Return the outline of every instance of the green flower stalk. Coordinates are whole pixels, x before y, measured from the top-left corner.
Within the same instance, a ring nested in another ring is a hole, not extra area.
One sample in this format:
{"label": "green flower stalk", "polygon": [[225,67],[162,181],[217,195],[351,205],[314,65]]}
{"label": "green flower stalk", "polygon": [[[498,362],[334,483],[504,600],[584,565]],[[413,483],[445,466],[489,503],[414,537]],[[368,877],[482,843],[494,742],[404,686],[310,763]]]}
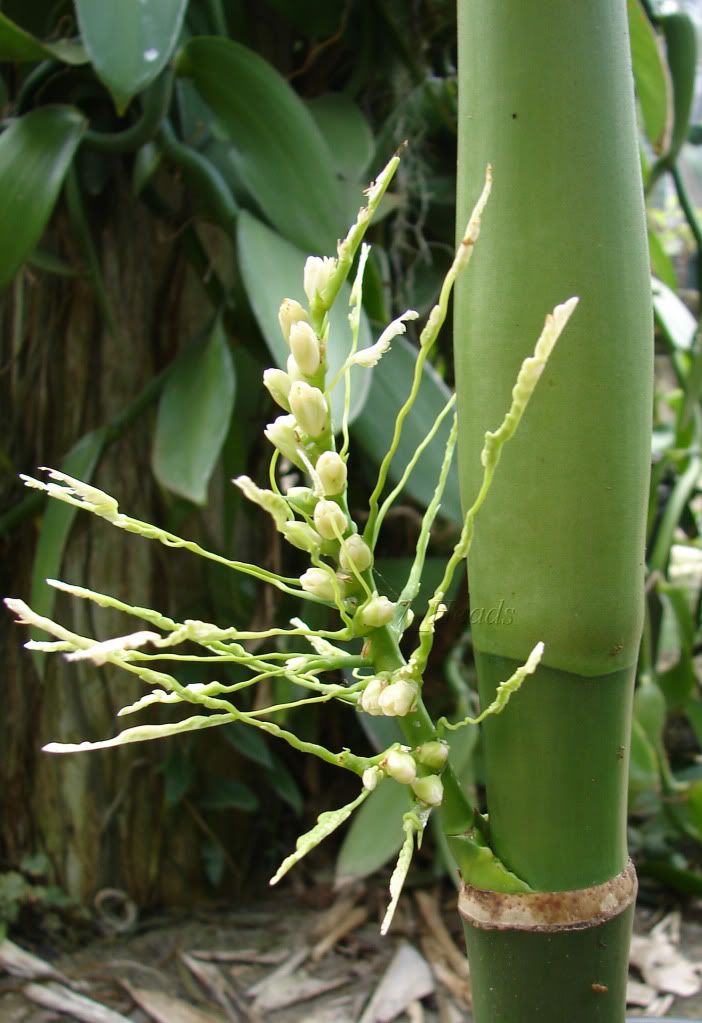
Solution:
{"label": "green flower stalk", "polygon": [[[500,712],[541,660],[544,645],[537,642],[523,664],[510,671],[478,718],[433,723],[422,699],[423,676],[454,573],[470,551],[475,519],[488,493],[503,448],[518,428],[546,362],[578,302],[573,298],[550,313],[533,355],[523,361],[506,415],[484,439],[482,487],[464,522],[462,533],[422,619],[417,647],[405,661],[398,644],[411,619],[407,610],[418,591],[431,528],[438,513],[456,441],[454,398],[447,403],[393,490],[386,494],[388,472],[420,385],[422,370],[445,318],[452,285],[472,256],[492,181],[490,170],[434,309],[420,334],[420,349],[411,390],[397,418],[391,445],[382,461],[363,532],[350,513],[348,495],[350,368],[356,365],[371,373],[381,358],[392,358],[392,342],[418,314],[411,310],[394,320],[369,348],[357,348],[364,271],[369,250],[363,235],[399,163],[395,156],[368,191],[368,201],[333,258],[309,257],[303,273],[308,308],[286,298],[279,309],[280,328],[290,347],[287,372],[267,368],[263,382],[284,412],[264,431],[273,448],[267,489],[243,475],[234,481],[245,497],[267,514],[286,541],[309,555],[309,565],[299,577],[289,577],[212,553],[194,543],[123,513],[113,497],[53,469],[45,480],[24,477],[27,485],[106,519],[115,526],[170,547],[180,547],[256,579],[302,601],[323,604],[337,612],[337,629],[311,629],[298,617],[285,626],[256,631],[192,620],[179,622],[152,609],[136,607],[110,596],[50,579],[49,583],[78,598],[122,611],[150,626],[103,642],[70,631],[30,610],[20,599],[5,601],[21,622],[45,631],[52,640],[26,643],[27,647],[118,667],[140,678],[148,692],[119,715],[137,714],[153,704],[191,704],[198,712],[173,724],[137,725],[99,743],[51,743],[44,748],[53,754],[104,748],[240,721],[358,776],[360,792],[347,806],[321,814],[314,828],[300,838],[271,881],[275,884],[301,858],[341,825],[388,776],[409,788],[413,807],[403,818],[405,840],[390,885],[391,901],[381,930],[388,929],[416,846],[420,844],[430,813],[439,811],[465,879],[480,883],[487,878],[503,892],[528,890],[528,884],[503,865],[489,845],[485,823],[468,803],[449,765],[444,732]],[[453,415],[454,423],[434,497],[424,516],[415,560],[398,602],[380,593],[374,574],[374,552],[385,516],[445,416]],[[397,718],[406,740],[372,756],[334,750],[302,739],[270,719],[278,711],[323,703],[336,699],[352,711]],[[338,374],[328,380],[326,360],[330,310],[358,255],[350,302],[351,349]],[[276,677],[290,680],[304,692],[298,700],[251,710],[237,704],[237,694]],[[183,683],[167,669],[171,661],[185,667],[194,659],[212,666],[211,683]],[[306,476],[305,484],[283,492],[275,471],[282,459],[298,467]],[[342,423],[332,423],[330,397],[336,386],[345,389]],[[219,670],[230,663],[244,670],[247,676],[234,684],[218,681]],[[341,669],[348,669],[349,683],[328,680]],[[345,645],[363,638],[362,654],[351,653]],[[186,642],[200,648],[196,656],[178,650]],[[250,653],[242,643],[255,638],[258,652]],[[283,654],[276,643],[282,636],[291,649]]]}

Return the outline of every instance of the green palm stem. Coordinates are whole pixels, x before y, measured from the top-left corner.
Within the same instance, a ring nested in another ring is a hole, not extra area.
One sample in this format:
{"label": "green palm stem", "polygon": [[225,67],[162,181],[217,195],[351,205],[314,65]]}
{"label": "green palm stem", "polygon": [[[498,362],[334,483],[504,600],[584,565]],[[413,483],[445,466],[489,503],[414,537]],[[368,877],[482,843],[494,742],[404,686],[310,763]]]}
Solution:
{"label": "green palm stem", "polygon": [[[564,3],[559,0],[459,0],[459,154],[458,225],[463,225],[488,161],[494,168],[494,189],[471,270],[456,285],[455,351],[459,422],[459,460],[464,507],[470,506],[482,479],[479,455],[485,431],[499,424],[517,373],[548,310],[572,295],[580,296],[579,306],[540,381],[539,390],[503,460],[483,510],[468,564],[472,607],[511,607],[511,624],[492,623],[485,614],[473,628],[481,703],[487,706],[496,689],[540,639],[546,644],[542,665],[501,714],[486,721],[484,732],[487,804],[491,847],[504,864],[537,892],[562,892],[605,883],[626,869],[626,791],[632,693],[643,608],[643,556],[651,423],[652,323],[648,262],[625,0]],[[606,922],[585,921],[580,928],[545,931],[466,925],[477,1023],[622,1023],[631,907]]]}

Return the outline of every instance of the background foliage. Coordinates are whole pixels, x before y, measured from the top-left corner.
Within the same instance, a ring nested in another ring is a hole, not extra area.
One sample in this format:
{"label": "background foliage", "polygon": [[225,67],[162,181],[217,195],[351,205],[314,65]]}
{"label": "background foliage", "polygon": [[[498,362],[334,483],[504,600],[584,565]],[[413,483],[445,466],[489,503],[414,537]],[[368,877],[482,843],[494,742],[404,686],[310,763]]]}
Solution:
{"label": "background foliage", "polygon": [[[263,367],[286,360],[275,313],[282,296],[299,297],[305,255],[330,253],[360,204],[362,189],[397,146],[410,139],[393,192],[373,230],[362,330],[367,334],[409,306],[425,313],[434,300],[453,251],[456,105],[453,4],[445,0],[269,0],[265,1],[149,0],[122,8],[93,0],[0,2],[0,287],[3,445],[0,450],[4,592],[29,595],[36,610],[48,613],[56,596],[42,581],[56,576],[152,604],[179,616],[261,624],[297,611],[240,578],[141,546],[21,491],[16,474],[47,463],[110,490],[130,512],[275,567],[283,556],[276,537],[249,514],[229,480],[242,472],[261,479],[262,427],[273,411],[260,382]],[[141,904],[202,894],[280,859],[291,817],[333,802],[316,769],[234,725],[205,740],[186,737],[144,752],[125,749],[57,763],[36,753],[45,739],[104,735],[129,683],[85,667],[68,669],[20,653],[15,638],[7,638],[0,762],[0,874],[16,895],[0,913],[9,922],[34,879],[21,865],[29,853],[43,853],[42,875],[83,901],[104,885],[121,886]],[[648,614],[637,693],[631,780],[632,839],[641,873],[699,893],[702,879],[692,866],[702,840],[702,710],[698,664],[702,608],[700,459],[702,361],[697,319],[702,230],[699,220],[702,127],[693,122],[697,31],[687,16],[628,0],[647,194],[659,346],[649,536]],[[356,387],[352,492],[364,493],[388,438],[415,359],[412,340],[398,339],[365,391]],[[464,716],[474,704],[466,592],[461,586],[428,679],[440,712]],[[384,800],[406,798],[389,784],[363,806],[341,849],[336,872],[361,877],[382,865],[400,845]],[[419,508],[430,499],[447,437],[439,434],[413,478],[378,567],[391,597],[416,541]],[[434,419],[452,385],[450,337],[445,336],[425,380],[401,453],[406,462]],[[474,729],[457,733],[451,756],[462,777],[481,783],[480,743]],[[455,474],[433,550],[438,557],[454,537],[460,512]],[[358,716],[370,743],[388,745],[391,722]],[[339,747],[347,741],[333,715],[322,722],[307,715],[299,728],[328,730]],[[113,628],[108,613],[88,625],[93,635],[108,636]],[[341,362],[345,326],[341,316],[330,361]],[[68,625],[86,611],[67,605],[60,611]]]}

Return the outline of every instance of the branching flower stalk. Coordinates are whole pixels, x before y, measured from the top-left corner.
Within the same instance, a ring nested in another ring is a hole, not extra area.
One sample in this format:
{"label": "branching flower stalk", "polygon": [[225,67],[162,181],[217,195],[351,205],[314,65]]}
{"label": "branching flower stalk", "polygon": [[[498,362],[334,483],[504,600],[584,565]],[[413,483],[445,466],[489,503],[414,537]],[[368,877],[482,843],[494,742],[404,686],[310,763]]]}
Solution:
{"label": "branching flower stalk", "polygon": [[[423,677],[434,640],[435,627],[446,609],[444,600],[458,566],[466,559],[472,542],[475,518],[489,490],[504,444],[512,437],[536,387],[542,369],[578,301],[572,298],[548,316],[533,356],[524,361],[512,393],[512,403],[499,427],[485,435],[482,484],[441,580],[428,603],[419,630],[418,646],[405,661],[398,644],[412,617],[409,607],[417,595],[432,526],[439,512],[456,441],[454,397],[445,406],[402,474],[398,484],[385,497],[388,476],[407,417],[415,402],[427,359],[447,314],[449,296],[457,275],[469,264],[491,186],[490,168],[439,298],[420,334],[420,347],[410,392],[397,417],[392,442],[381,464],[369,504],[367,524],[362,534],[348,509],[350,371],[354,365],[371,372],[381,358],[392,358],[392,341],[419,315],[411,309],[391,323],[372,346],[358,349],[363,277],[369,248],[362,239],[399,162],[395,156],[368,190],[366,203],[334,257],[309,257],[303,270],[307,307],[287,298],[280,307],[279,320],[290,354],[286,370],[266,369],[263,382],[282,413],[264,430],[274,452],[270,463],[270,489],[260,487],[246,475],[233,480],[245,496],[269,515],[286,541],[309,555],[310,565],[299,577],[289,577],[204,550],[201,546],[121,512],[114,497],[54,469],[46,469],[47,480],[23,477],[26,485],[103,518],[116,527],[166,545],[185,549],[248,575],[306,603],[323,604],[338,613],[340,627],[329,630],[311,628],[295,617],[287,626],[255,631],[194,620],[180,622],[149,608],[137,607],[111,596],[52,579],[49,584],[81,600],[114,609],[140,620],[149,627],[99,643],[35,613],[20,599],[6,601],[20,622],[48,633],[50,641],[28,641],[27,648],[113,665],[139,677],[148,693],[120,711],[120,717],[140,712],[153,704],[191,704],[199,711],[191,717],[165,724],[141,724],[98,742],[50,743],[44,749],[57,754],[118,746],[239,721],[355,774],[361,783],[358,795],[347,806],[320,814],[316,825],[299,839],[270,882],[277,883],[297,861],[339,827],[390,776],[412,790],[412,809],[402,817],[405,839],[390,885],[391,901],[381,930],[388,929],[417,845],[430,816],[438,808],[464,878],[498,891],[528,891],[530,886],[509,871],[491,851],[482,818],[470,807],[449,765],[444,733],[499,713],[540,662],[544,645],[537,638],[525,663],[499,686],[494,701],[477,716],[451,724],[445,718],[434,723],[422,700]],[[380,593],[373,572],[375,549],[385,516],[446,416],[454,416],[453,426],[433,498],[423,518],[417,552],[399,601]],[[372,757],[303,740],[271,719],[277,712],[337,700],[353,711],[397,718],[405,738]],[[349,354],[338,373],[327,380],[327,348],[330,310],[358,257],[348,312],[352,338]],[[284,678],[304,690],[304,697],[251,711],[237,705],[234,696],[269,679]],[[212,665],[213,681],[184,684],[168,671],[169,661],[181,666],[196,660]],[[293,486],[283,493],[275,471],[281,460],[294,464],[306,478],[305,486]],[[217,681],[217,666],[236,665],[248,676],[235,684]],[[332,423],[330,401],[334,389],[345,388],[341,423]],[[245,648],[244,641],[268,642],[268,648],[253,654]],[[347,668],[353,681],[347,684],[327,680]],[[184,642],[201,648],[197,655],[177,652]],[[351,653],[345,645],[363,639],[362,654]],[[285,639],[295,648],[282,653],[277,641]]]}

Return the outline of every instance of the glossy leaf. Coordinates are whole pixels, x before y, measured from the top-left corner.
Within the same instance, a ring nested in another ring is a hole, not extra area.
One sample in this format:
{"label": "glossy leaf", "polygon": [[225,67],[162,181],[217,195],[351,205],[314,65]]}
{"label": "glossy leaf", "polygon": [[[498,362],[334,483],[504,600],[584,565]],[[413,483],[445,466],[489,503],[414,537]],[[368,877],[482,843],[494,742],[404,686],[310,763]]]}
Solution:
{"label": "glossy leaf", "polygon": [[[354,439],[372,461],[377,463],[390,444],[397,413],[410,390],[417,350],[402,336],[393,341],[391,352],[383,357],[373,371],[369,398],[353,426]],[[390,476],[395,482],[400,478],[405,467],[428,432],[450,395],[449,390],[433,369],[426,366],[418,397],[411,414],[406,418],[399,448],[391,465]],[[438,479],[450,428],[449,416],[421,457],[406,486],[407,493],[424,506],[430,502]],[[440,513],[457,523],[462,521],[457,472],[454,468],[449,477]]]}
{"label": "glossy leaf", "polygon": [[[239,262],[243,279],[255,317],[269,349],[278,366],[284,369],[290,352],[282,336],[277,316],[282,299],[288,297],[306,303],[303,285],[303,272],[306,255],[251,215],[241,211],[237,227],[237,242]],[[345,284],[339,299],[332,310],[327,355],[331,375],[341,366],[350,348],[351,339],[347,316],[347,305],[351,288]],[[350,422],[358,416],[365,403],[371,384],[371,373],[355,367],[351,374],[352,388]],[[332,394],[332,415],[336,424],[340,424],[343,405],[343,387],[339,385]],[[359,336],[359,348],[373,343],[366,317],[362,314]]]}
{"label": "glossy leaf", "polygon": [[265,741],[260,733],[240,722],[235,722],[223,727],[220,733],[225,740],[244,757],[266,768],[273,768],[273,763],[272,755]]}
{"label": "glossy leaf", "polygon": [[245,812],[254,812],[259,806],[258,798],[249,786],[233,778],[219,778],[212,781],[207,787],[198,801],[200,805],[206,809],[214,810],[235,809]]}
{"label": "glossy leaf", "polygon": [[284,762],[276,756],[272,756],[272,767],[265,772],[268,783],[279,798],[289,806],[298,817],[302,814],[304,807],[304,800],[296,781]]}
{"label": "glossy leaf", "polygon": [[91,61],[98,76],[112,94],[119,114],[123,113],[132,96],[146,88],[158,75],[169,61],[179,36],[188,0],[131,0],[125,3],[106,3],[102,0],[75,0],[76,9],[81,35]]}
{"label": "glossy leaf", "polygon": [[660,281],[654,278],[652,282],[654,311],[656,320],[661,328],[666,339],[672,347],[684,351],[689,351],[692,347],[697,327],[695,319],[685,305],[672,290]]}
{"label": "glossy leaf", "polygon": [[340,176],[352,182],[363,182],[367,174],[368,167],[374,152],[374,140],[369,124],[359,107],[347,95],[340,93],[329,93],[310,100],[307,104],[330,151],[335,169]]}
{"label": "glossy leaf", "polygon": [[39,108],[16,120],[0,136],[0,273],[0,287],[9,281],[34,248],[44,230],[85,127],[85,121],[76,110],[65,106],[48,106]]}
{"label": "glossy leaf", "polygon": [[339,191],[330,152],[309,110],[278,72],[262,58],[240,44],[221,38],[195,38],[188,42],[179,61],[179,71],[192,77],[196,87],[213,112],[222,131],[236,147],[236,168],[239,178],[271,224],[287,238],[308,252],[334,252],[337,239],[345,225],[338,208]]}
{"label": "glossy leaf", "polygon": [[15,62],[36,62],[48,59],[54,59],[72,65],[86,64],[88,58],[83,46],[73,40],[63,39],[48,43],[42,42],[11,20],[4,14],[0,13],[0,61]]}
{"label": "glossy leaf", "polygon": [[388,777],[373,791],[354,816],[342,844],[336,863],[336,883],[343,883],[364,878],[378,870],[394,857],[403,842],[402,816],[411,808],[410,789]]}
{"label": "glossy leaf", "polygon": [[[44,508],[32,569],[30,597],[30,605],[40,615],[51,619],[57,590],[46,585],[46,578],[59,578],[65,549],[77,511],[74,507],[59,501],[48,501]],[[60,465],[61,471],[90,484],[105,442],[107,431],[103,428],[89,433],[77,442]],[[42,670],[45,654],[35,651],[33,655],[38,669]],[[42,634],[33,632],[33,638],[45,638]]]}
{"label": "glossy leaf", "polygon": [[631,50],[636,92],[638,98],[646,134],[656,153],[660,154],[666,150],[669,143],[672,124],[672,88],[669,74],[657,36],[640,0],[628,0],[627,4]]}
{"label": "glossy leaf", "polygon": [[218,320],[205,343],[196,345],[177,363],[164,388],[159,404],[152,460],[155,475],[165,488],[197,504],[205,504],[208,484],[225,439],[234,404],[235,378],[232,357],[221,325]]}

